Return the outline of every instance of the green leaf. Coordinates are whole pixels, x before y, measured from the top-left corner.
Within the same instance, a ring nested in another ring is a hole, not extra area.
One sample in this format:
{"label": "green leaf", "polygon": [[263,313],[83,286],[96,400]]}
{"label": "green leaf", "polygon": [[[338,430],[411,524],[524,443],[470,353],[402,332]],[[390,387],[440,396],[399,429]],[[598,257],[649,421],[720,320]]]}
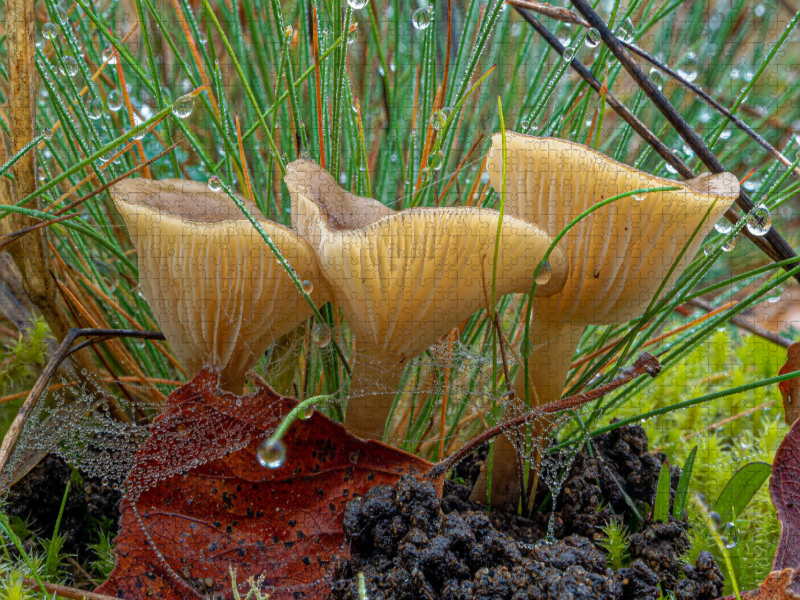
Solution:
{"label": "green leaf", "polygon": [[771,474],[771,465],[764,462],[755,462],[747,464],[734,474],[721,493],[714,507],[715,512],[719,514],[723,522],[731,521],[734,515],[740,515],[748,504]]}
{"label": "green leaf", "polygon": [[667,522],[669,518],[670,482],[670,472],[668,462],[665,461],[662,465],[658,481],[653,516],[655,522]]}
{"label": "green leaf", "polygon": [[695,446],[690,453],[683,468],[677,487],[675,500],[673,508],[673,515],[678,518],[681,517],[685,508],[688,492],[688,488],[697,451],[697,446]]}

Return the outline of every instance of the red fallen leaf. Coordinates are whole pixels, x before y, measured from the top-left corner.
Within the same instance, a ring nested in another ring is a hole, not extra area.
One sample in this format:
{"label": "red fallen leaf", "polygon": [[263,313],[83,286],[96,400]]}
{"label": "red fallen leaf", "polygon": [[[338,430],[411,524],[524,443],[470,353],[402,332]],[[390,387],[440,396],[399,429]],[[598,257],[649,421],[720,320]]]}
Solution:
{"label": "red fallen leaf", "polygon": [[[788,425],[792,425],[800,416],[800,377],[783,381],[779,383],[779,389],[783,399],[785,421]],[[779,371],[779,375],[785,374],[800,370],[800,343],[793,343],[787,350],[788,361],[783,365]]]}
{"label": "red fallen leaf", "polygon": [[347,551],[341,526],[345,504],[353,497],[380,483],[395,484],[403,474],[428,472],[432,464],[379,442],[358,439],[335,422],[315,412],[309,420],[295,422],[283,440],[288,455],[285,464],[276,470],[260,467],[255,452],[264,438],[296,404],[296,400],[279,396],[264,384],[257,393],[240,397],[218,390],[218,376],[204,369],[190,382],[174,391],[167,401],[165,413],[154,419],[151,435],[138,454],[136,464],[128,476],[119,533],[116,539],[117,564],[109,579],[96,591],[127,599],[158,598],[181,600],[193,598],[231,598],[229,566],[235,567],[238,582],[263,575],[263,586],[271,599],[324,598],[335,561]]}
{"label": "red fallen leaf", "polygon": [[[792,427],[778,448],[773,463],[770,485],[770,494],[781,525],[781,531],[777,549],[773,564],[773,571],[780,571],[786,569],[796,569],[800,564],[800,421],[797,421]],[[794,592],[800,593],[800,582],[795,582],[792,586]]]}
{"label": "red fallen leaf", "polygon": [[[800,600],[800,595],[792,591],[790,587],[795,574],[795,569],[788,568],[781,571],[774,571],[769,574],[756,590],[745,592],[741,594],[742,600]],[[735,600],[735,595],[725,596],[724,600]]]}

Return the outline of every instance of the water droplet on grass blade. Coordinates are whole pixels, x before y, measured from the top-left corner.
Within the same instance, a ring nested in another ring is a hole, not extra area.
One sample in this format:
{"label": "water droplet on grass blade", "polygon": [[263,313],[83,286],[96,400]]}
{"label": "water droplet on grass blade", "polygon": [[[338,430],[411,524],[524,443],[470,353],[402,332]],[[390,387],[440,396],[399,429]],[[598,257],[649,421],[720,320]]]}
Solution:
{"label": "water droplet on grass blade", "polygon": [[110,65],[115,65],[117,61],[115,50],[112,46],[108,46],[103,50],[102,57],[103,61]]}
{"label": "water droplet on grass blade", "polygon": [[443,150],[438,150],[430,155],[428,159],[428,165],[435,171],[441,170],[444,164],[445,160],[445,156]]}
{"label": "water droplet on grass blade", "polygon": [[770,211],[766,206],[762,204],[755,208],[747,215],[746,224],[748,230],[754,235],[759,237],[765,235],[771,227],[772,223],[772,219]]}
{"label": "water droplet on grass blade", "polygon": [[190,95],[185,95],[178,98],[172,106],[172,113],[177,117],[181,119],[185,119],[192,113],[194,106],[194,98]]}
{"label": "water droplet on grass blade", "polygon": [[50,40],[55,40],[58,36],[58,32],[56,26],[52,23],[46,23],[42,28],[42,35],[46,38]]}
{"label": "water droplet on grass blade", "polygon": [[41,131],[42,138],[45,140],[49,140],[51,139],[53,134],[51,129],[47,128],[46,128]]}
{"label": "water droplet on grass blade", "polygon": [[736,247],[737,239],[735,235],[724,242],[721,247],[724,252],[730,252]]}
{"label": "water droplet on grass blade", "polygon": [[735,523],[731,522],[728,522],[720,527],[719,534],[724,544],[727,549],[732,549],[737,547],[739,534]]}
{"label": "water droplet on grass blade", "polygon": [[116,90],[112,90],[107,97],[107,105],[110,110],[115,112],[119,111],[122,107],[123,100],[120,92]]}
{"label": "water droplet on grass blade", "polygon": [[278,469],[284,464],[286,456],[286,450],[284,445],[278,440],[273,441],[268,439],[263,442],[259,447],[257,453],[257,457],[259,464],[263,467],[271,469]]}
{"label": "water droplet on grass blade", "polygon": [[368,1],[369,0],[348,0],[348,5],[354,10],[359,10],[363,8],[367,5]]}
{"label": "water droplet on grass blade", "polygon": [[211,191],[216,192],[220,191],[222,188],[222,184],[221,179],[217,176],[212,176],[208,181],[208,186]]}
{"label": "water droplet on grass blade", "polygon": [[315,405],[311,404],[307,406],[306,406],[300,416],[301,419],[306,420],[310,419],[313,415],[316,409]]}
{"label": "water droplet on grass blade", "polygon": [[551,265],[550,267],[549,261],[544,261],[539,272],[535,277],[535,281],[537,285],[545,285],[550,281],[552,274]]}
{"label": "water droplet on grass blade", "polygon": [[[141,140],[146,136],[147,132],[147,128],[144,128],[131,136],[135,140]],[[136,115],[134,115],[134,127],[137,127],[143,123],[144,121]]]}
{"label": "water droplet on grass blade", "polygon": [[575,49],[572,47],[568,47],[566,48],[565,48],[562,55],[562,59],[566,62],[571,62],[575,56]]}
{"label": "water droplet on grass blade", "polygon": [[63,75],[67,75],[73,77],[77,74],[79,70],[79,66],[75,58],[66,55],[63,59],[63,64],[59,68],[59,72]]}
{"label": "water droplet on grass blade", "polygon": [[332,335],[330,327],[324,323],[316,323],[312,331],[312,341],[317,347],[324,348],[330,343]]}
{"label": "water droplet on grass blade", "polygon": [[350,27],[347,34],[347,45],[351,45],[357,41],[358,35],[358,28],[356,23],[352,23]]}
{"label": "water droplet on grass blade", "polygon": [[101,118],[103,113],[103,106],[101,100],[94,98],[96,99],[89,99],[86,104],[86,108],[89,118],[93,120],[97,120]]}
{"label": "water droplet on grass blade", "polygon": [[616,31],[616,35],[620,40],[624,42],[629,43],[633,41],[635,33],[635,29],[631,19],[627,17],[622,24],[618,27]]}
{"label": "water droplet on grass blade", "polygon": [[303,281],[302,282],[302,288],[305,294],[310,294],[313,292],[314,286],[313,282],[309,280],[305,280]]}
{"label": "water droplet on grass blade", "polygon": [[420,172],[420,180],[424,183],[428,182],[431,178],[432,174],[432,172],[431,168],[426,166]]}
{"label": "water droplet on grass blade", "polygon": [[713,244],[709,244],[705,246],[704,250],[704,254],[707,258],[711,256],[715,253],[716,249],[716,248]]}
{"label": "water droplet on grass blade", "polygon": [[596,28],[591,28],[587,33],[585,40],[586,46],[590,48],[595,48],[601,44],[602,38],[600,33]]}
{"label": "water droplet on grass blade", "polygon": [[723,234],[727,234],[731,232],[733,226],[728,220],[723,218],[715,224],[715,229],[718,233]]}
{"label": "water droplet on grass blade", "polygon": [[427,7],[416,10],[412,15],[412,23],[415,28],[419,30],[424,30],[428,28],[431,22],[432,18],[432,11]]}
{"label": "water droplet on grass blade", "polygon": [[435,110],[431,116],[430,124],[433,129],[437,131],[443,128],[447,121],[447,117],[442,110]]}
{"label": "water droplet on grass blade", "polygon": [[533,345],[528,336],[524,336],[520,348],[520,355],[527,358],[533,355]]}

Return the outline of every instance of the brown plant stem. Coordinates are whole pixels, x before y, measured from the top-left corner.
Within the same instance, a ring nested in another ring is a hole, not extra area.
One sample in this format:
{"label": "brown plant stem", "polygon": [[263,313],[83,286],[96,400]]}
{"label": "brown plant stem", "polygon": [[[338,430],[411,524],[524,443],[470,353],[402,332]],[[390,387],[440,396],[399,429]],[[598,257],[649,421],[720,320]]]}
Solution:
{"label": "brown plant stem", "polygon": [[[105,595],[51,583],[43,582],[43,586],[48,594],[73,600],[122,600],[117,597]],[[32,589],[41,590],[39,583],[32,579],[24,578],[23,583],[27,588]]]}

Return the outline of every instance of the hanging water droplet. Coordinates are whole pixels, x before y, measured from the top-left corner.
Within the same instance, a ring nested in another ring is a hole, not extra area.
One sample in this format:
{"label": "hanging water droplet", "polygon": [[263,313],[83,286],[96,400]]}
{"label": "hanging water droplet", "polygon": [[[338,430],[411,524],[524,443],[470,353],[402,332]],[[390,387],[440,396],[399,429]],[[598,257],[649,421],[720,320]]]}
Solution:
{"label": "hanging water droplet", "polygon": [[48,128],[44,128],[41,132],[41,135],[44,140],[48,140],[52,139],[53,134],[52,130]]}
{"label": "hanging water droplet", "polygon": [[661,72],[656,68],[654,67],[649,70],[649,76],[650,78],[659,90],[662,90],[664,85],[665,79]]}
{"label": "hanging water droplet", "polygon": [[431,116],[430,124],[433,129],[437,131],[441,130],[445,125],[447,121],[447,117],[442,110],[435,110]]}
{"label": "hanging water droplet", "polygon": [[43,36],[41,31],[36,33],[34,42],[36,48],[43,48],[45,44],[45,39]]}
{"label": "hanging water droplet", "polygon": [[93,120],[97,120],[101,118],[103,113],[103,107],[102,103],[99,99],[93,98],[95,99],[88,99],[86,103],[86,107],[87,113],[89,118]]}
{"label": "hanging water droplet", "polygon": [[207,43],[208,39],[207,33],[204,31],[198,31],[198,40],[201,45],[205,45]]}
{"label": "hanging water droplet", "polygon": [[65,10],[61,7],[56,7],[56,12],[57,18],[61,24],[66,23],[68,19],[68,16]]}
{"label": "hanging water droplet", "polygon": [[293,33],[293,29],[292,25],[286,25],[285,29],[284,30],[284,35],[287,40],[291,39]]}
{"label": "hanging water droplet", "polygon": [[430,155],[428,159],[428,166],[432,168],[435,172],[441,170],[444,164],[445,160],[445,156],[443,150],[438,150]]}
{"label": "hanging water droplet", "polygon": [[427,7],[416,10],[412,15],[412,23],[415,28],[419,30],[424,30],[428,28],[431,22],[432,18],[432,11]]}
{"label": "hanging water droplet", "polygon": [[257,457],[259,464],[263,467],[271,469],[278,469],[284,464],[286,456],[286,450],[281,441],[267,439],[259,447],[257,453]]}
{"label": "hanging water droplet", "polygon": [[103,61],[110,65],[114,65],[117,63],[117,59],[115,49],[110,45],[103,50],[102,57]]}
{"label": "hanging water droplet", "polygon": [[730,223],[727,219],[723,218],[715,224],[715,229],[718,233],[722,234],[726,234],[730,233],[733,227],[732,223]]}
{"label": "hanging water droplet", "polygon": [[222,183],[219,177],[215,175],[208,179],[208,186],[211,191],[215,192],[219,192],[222,188]]}
{"label": "hanging water droplet", "polygon": [[634,194],[631,196],[634,201],[638,202],[642,202],[645,198],[645,194]]}
{"label": "hanging water droplet", "polygon": [[107,105],[110,110],[115,112],[119,111],[122,107],[123,101],[120,92],[116,90],[112,90],[107,97]]}
{"label": "hanging water droplet", "polygon": [[596,28],[591,28],[587,33],[585,40],[586,46],[590,48],[596,48],[602,42],[602,38],[600,33]]}
{"label": "hanging water droplet", "polygon": [[524,336],[520,348],[520,352],[521,356],[527,358],[533,355],[533,345],[528,336]]}
{"label": "hanging water droplet", "polygon": [[563,50],[562,59],[566,62],[571,62],[573,59],[575,55],[575,49],[572,47],[568,47]]}
{"label": "hanging water droplet", "polygon": [[552,270],[548,260],[545,260],[539,272],[536,276],[535,280],[537,285],[543,285],[547,284],[550,280],[552,275]]}
{"label": "hanging water droplet", "polygon": [[736,246],[737,240],[736,236],[732,236],[723,243],[721,247],[724,252],[731,252]]}
{"label": "hanging water droplet", "polygon": [[[144,138],[147,133],[147,129],[143,128],[140,132],[132,134],[132,138],[136,140],[140,140]],[[135,115],[134,116],[134,127],[137,127],[143,123],[142,119]]]}
{"label": "hanging water droplet", "polygon": [[348,5],[354,10],[359,10],[363,8],[367,5],[368,1],[369,0],[348,0]]}
{"label": "hanging water droplet", "polygon": [[303,282],[302,280],[302,288],[304,293],[306,294],[310,294],[312,293],[314,289],[314,285],[312,281],[308,280],[304,280]]}
{"label": "hanging water droplet", "polygon": [[432,175],[432,171],[430,167],[424,167],[420,172],[420,178],[421,182],[425,183],[429,181],[430,180]]}
{"label": "hanging water droplet", "polygon": [[732,549],[737,547],[739,534],[735,523],[731,522],[728,522],[720,527],[719,532],[721,538],[724,544],[727,549]]}
{"label": "hanging water droplet", "polygon": [[301,419],[306,420],[310,419],[313,414],[314,414],[315,410],[315,405],[311,404],[307,406],[306,406],[300,416]]}
{"label": "hanging water droplet", "polygon": [[312,331],[312,341],[317,347],[324,348],[330,343],[332,335],[331,329],[326,323],[316,323]]}
{"label": "hanging water droplet", "polygon": [[356,23],[352,23],[348,31],[347,38],[347,45],[351,45],[357,41],[358,35],[358,28]]}
{"label": "hanging water droplet", "polygon": [[59,68],[59,72],[63,75],[67,75],[73,77],[77,74],[79,70],[79,66],[75,58],[66,55],[63,59],[63,64]]}
{"label": "hanging water droplet", "polygon": [[192,113],[194,106],[194,98],[190,95],[185,95],[178,98],[172,106],[172,113],[177,117],[181,119],[185,119]]}
{"label": "hanging water droplet", "polygon": [[772,223],[772,219],[770,211],[765,205],[762,204],[750,211],[747,216],[746,223],[747,228],[754,236],[763,236],[770,230]]}
{"label": "hanging water droplet", "polygon": [[632,42],[635,36],[635,29],[631,19],[627,17],[620,26],[616,29],[616,36],[622,41],[628,43]]}
{"label": "hanging water droplet", "polygon": [[55,40],[58,36],[58,32],[56,26],[52,23],[46,23],[42,28],[42,35],[46,38],[50,40]]}
{"label": "hanging water droplet", "polygon": [[716,248],[713,244],[709,244],[704,247],[704,254],[707,258],[711,256],[715,253],[716,249]]}
{"label": "hanging water droplet", "polygon": [[109,485],[109,480],[107,477],[103,477],[101,480],[101,485],[104,486],[104,487]]}

